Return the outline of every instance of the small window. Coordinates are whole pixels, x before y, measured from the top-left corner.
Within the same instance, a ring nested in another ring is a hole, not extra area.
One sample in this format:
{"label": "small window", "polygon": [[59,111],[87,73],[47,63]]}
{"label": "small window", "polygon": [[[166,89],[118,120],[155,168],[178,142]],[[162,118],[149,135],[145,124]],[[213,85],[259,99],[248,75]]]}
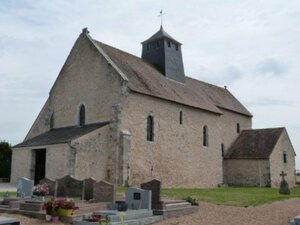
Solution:
{"label": "small window", "polygon": [[236,125],[236,129],[237,133],[240,133],[240,124],[238,122]]}
{"label": "small window", "polygon": [[283,154],[283,162],[286,163],[287,163],[287,155],[285,151]]}
{"label": "small window", "polygon": [[84,126],[85,124],[85,106],[83,105],[80,106],[79,119],[79,126]]}
{"label": "small window", "polygon": [[208,127],[205,125],[203,128],[203,146],[208,146]]}
{"label": "small window", "polygon": [[178,44],[175,45],[176,51],[178,51]]}
{"label": "small window", "polygon": [[170,49],[171,45],[171,41],[168,40],[167,43],[167,44]]}
{"label": "small window", "polygon": [[179,118],[179,123],[182,124],[183,120],[183,115],[182,111],[180,111]]}
{"label": "small window", "polygon": [[50,129],[53,129],[54,127],[54,114],[53,112],[50,118]]}
{"label": "small window", "polygon": [[154,120],[152,116],[148,116],[147,119],[147,141],[149,141],[153,142],[154,140]]}
{"label": "small window", "polygon": [[223,142],[221,145],[221,149],[222,157],[226,156],[225,155],[225,151],[224,153],[225,149]]}
{"label": "small window", "polygon": [[151,49],[150,48],[149,44],[146,45],[147,50]]}
{"label": "small window", "polygon": [[159,41],[157,41],[156,44],[157,47],[161,46],[160,45]]}

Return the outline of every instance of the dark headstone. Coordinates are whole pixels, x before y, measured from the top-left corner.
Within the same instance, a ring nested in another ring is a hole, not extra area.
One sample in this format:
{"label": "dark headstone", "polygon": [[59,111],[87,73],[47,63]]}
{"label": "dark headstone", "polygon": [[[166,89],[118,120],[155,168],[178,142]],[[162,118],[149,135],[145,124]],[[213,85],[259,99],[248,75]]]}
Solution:
{"label": "dark headstone", "polygon": [[98,202],[112,202],[114,203],[116,198],[115,195],[116,195],[115,186],[115,185],[110,183],[106,181],[101,181],[94,183],[94,190],[93,188],[94,194],[94,199]]}
{"label": "dark headstone", "polygon": [[68,175],[64,177],[56,180],[57,184],[56,197],[77,197],[82,198],[83,192],[83,181],[78,180],[69,175]]}
{"label": "dark headstone", "polygon": [[152,192],[152,197],[151,201],[152,205],[152,209],[160,209],[162,207],[161,196],[161,182],[158,180],[155,179],[148,182],[144,183],[141,184],[141,189],[147,190],[151,190]]}
{"label": "dark headstone", "polygon": [[289,185],[288,184],[284,177],[288,174],[284,173],[284,171],[282,171],[280,175],[282,178],[282,182],[281,180],[279,192],[281,194],[289,195],[290,193]]}
{"label": "dark headstone", "polygon": [[84,182],[84,200],[89,200],[94,198],[94,183],[96,183],[96,180],[95,179],[91,177],[92,178],[85,179]]}
{"label": "dark headstone", "polygon": [[290,193],[289,185],[288,184],[286,180],[282,180],[280,184],[279,194],[280,192],[280,194],[289,195]]}
{"label": "dark headstone", "polygon": [[48,195],[54,196],[55,188],[55,181],[52,180],[47,178],[43,178],[45,179],[41,179],[39,182],[39,184],[43,184],[46,183],[48,185],[49,189],[49,193]]}

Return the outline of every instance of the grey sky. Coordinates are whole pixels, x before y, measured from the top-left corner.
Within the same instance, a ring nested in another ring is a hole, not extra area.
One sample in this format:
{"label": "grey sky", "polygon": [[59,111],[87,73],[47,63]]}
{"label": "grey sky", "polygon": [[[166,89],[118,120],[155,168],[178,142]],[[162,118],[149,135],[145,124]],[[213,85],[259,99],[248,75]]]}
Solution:
{"label": "grey sky", "polygon": [[[245,0],[237,1],[231,0],[147,1],[128,0],[120,1],[87,0],[83,1],[45,0],[36,1],[30,0],[0,0],[0,7],[0,114],[0,138],[15,144],[22,141],[46,100],[51,87],[82,28],[88,27],[93,38],[139,56],[141,52],[141,42],[148,38],[158,30],[160,25],[159,11],[164,8],[164,29],[182,44],[185,71],[188,76],[222,86],[226,85],[231,92],[254,114],[253,128],[276,127],[286,126],[296,152],[300,155],[300,118],[300,94],[298,86],[300,82],[300,0],[281,1],[277,0]],[[300,170],[300,160],[297,156],[297,166]]]}

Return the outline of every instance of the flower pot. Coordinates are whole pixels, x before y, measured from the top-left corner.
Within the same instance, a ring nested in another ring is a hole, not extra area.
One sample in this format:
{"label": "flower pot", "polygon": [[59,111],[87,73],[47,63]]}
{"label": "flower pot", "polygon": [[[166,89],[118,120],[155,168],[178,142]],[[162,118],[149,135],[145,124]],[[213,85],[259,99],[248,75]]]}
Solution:
{"label": "flower pot", "polygon": [[46,214],[45,216],[45,220],[49,222],[51,221],[52,217],[52,215],[50,215]]}
{"label": "flower pot", "polygon": [[71,216],[73,213],[73,209],[66,209],[60,208],[57,210],[57,214],[60,216]]}
{"label": "flower pot", "polygon": [[52,216],[52,222],[54,223],[58,223],[59,221],[59,216]]}

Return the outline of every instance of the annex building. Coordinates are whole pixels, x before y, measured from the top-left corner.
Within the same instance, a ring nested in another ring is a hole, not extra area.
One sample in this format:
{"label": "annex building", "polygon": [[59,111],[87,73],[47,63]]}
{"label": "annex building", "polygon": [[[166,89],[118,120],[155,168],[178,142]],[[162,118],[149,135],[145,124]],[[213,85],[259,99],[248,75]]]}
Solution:
{"label": "annex building", "polygon": [[285,128],[252,129],[252,114],[226,89],[185,76],[180,43],[173,38],[161,27],[159,31],[142,43],[142,57],[138,57],[95,40],[89,34],[88,30],[84,29],[76,41],[51,90],[46,102],[23,142],[13,147],[11,182],[23,176],[33,179],[37,182],[44,177],[55,179],[69,174],[79,179],[93,177],[98,180],[104,179],[117,184],[132,184],[136,185],[154,178],[162,181],[163,187],[216,187],[220,184],[259,186],[278,186],[281,179],[279,175],[282,170],[287,174],[286,179],[292,187],[295,183],[295,152]]}

